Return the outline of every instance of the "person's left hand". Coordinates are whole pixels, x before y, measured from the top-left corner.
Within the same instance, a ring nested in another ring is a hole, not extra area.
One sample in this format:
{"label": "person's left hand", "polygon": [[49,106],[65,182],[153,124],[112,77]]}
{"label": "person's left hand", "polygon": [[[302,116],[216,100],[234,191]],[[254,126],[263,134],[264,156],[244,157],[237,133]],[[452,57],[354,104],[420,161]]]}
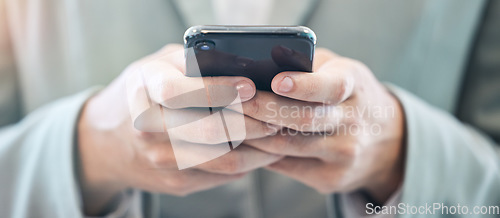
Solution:
{"label": "person's left hand", "polygon": [[273,93],[259,91],[253,99],[243,104],[243,111],[246,115],[270,124],[274,128],[282,128],[275,136],[246,141],[243,143],[270,153],[286,155],[287,157],[267,167],[267,168],[295,179],[323,193],[343,192],[364,189],[379,203],[386,201],[402,182],[404,155],[404,116],[398,100],[381,85],[367,67],[358,61],[339,56],[325,49],[317,49],[312,73],[296,72],[283,72],[274,77],[272,84]]}

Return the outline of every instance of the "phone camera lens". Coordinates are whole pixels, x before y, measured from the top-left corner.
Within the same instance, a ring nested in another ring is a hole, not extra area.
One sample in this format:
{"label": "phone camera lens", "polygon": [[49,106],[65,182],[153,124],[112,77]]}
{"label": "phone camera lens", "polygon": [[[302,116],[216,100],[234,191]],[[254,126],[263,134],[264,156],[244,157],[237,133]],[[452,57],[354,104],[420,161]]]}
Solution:
{"label": "phone camera lens", "polygon": [[198,42],[197,42],[195,46],[196,48],[197,49],[201,51],[207,51],[211,50],[215,48],[215,43],[211,41],[200,41]]}
{"label": "phone camera lens", "polygon": [[203,44],[205,45],[202,45],[198,48],[201,50],[202,50],[206,51],[211,49],[209,45]]}

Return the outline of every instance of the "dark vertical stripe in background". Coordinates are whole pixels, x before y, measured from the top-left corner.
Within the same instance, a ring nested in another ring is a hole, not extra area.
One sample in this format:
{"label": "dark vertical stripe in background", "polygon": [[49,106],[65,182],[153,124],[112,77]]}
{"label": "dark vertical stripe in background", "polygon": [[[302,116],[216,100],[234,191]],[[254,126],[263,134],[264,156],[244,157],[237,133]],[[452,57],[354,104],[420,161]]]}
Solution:
{"label": "dark vertical stripe in background", "polygon": [[467,68],[462,84],[462,90],[457,110],[457,118],[482,130],[494,138],[496,142],[500,142],[500,1],[494,0],[489,0],[485,7],[482,21],[479,25],[475,40],[472,45]]}

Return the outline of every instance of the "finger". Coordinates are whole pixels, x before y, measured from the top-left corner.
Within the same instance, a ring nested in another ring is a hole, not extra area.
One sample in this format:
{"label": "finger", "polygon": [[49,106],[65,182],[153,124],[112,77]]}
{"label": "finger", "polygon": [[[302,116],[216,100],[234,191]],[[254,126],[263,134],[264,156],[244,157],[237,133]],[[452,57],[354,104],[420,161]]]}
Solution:
{"label": "finger", "polygon": [[[280,135],[261,139],[244,141],[244,146],[239,146],[239,142],[235,142],[230,145],[237,149],[231,151],[229,143],[224,143],[211,145],[203,144],[199,144],[175,140],[171,140],[169,144],[164,142],[153,144],[149,143],[145,146],[141,147],[143,155],[151,167],[149,168],[168,169],[172,169],[176,168],[183,169],[198,165],[218,158],[227,153],[231,153],[238,149],[244,151],[248,148],[256,149],[264,154],[268,154],[281,156],[285,155],[290,156],[312,158],[317,158],[329,163],[349,162],[356,155],[358,146],[355,146],[356,142],[351,137],[347,136],[338,135],[328,137],[312,135],[298,136],[290,136]],[[228,154],[227,157],[221,159],[222,162],[228,158],[237,158]],[[258,157],[260,153],[252,152]],[[243,166],[240,167],[247,169]]]}
{"label": "finger", "polygon": [[166,127],[171,138],[175,138],[181,140],[194,143],[211,144],[217,144],[230,141],[241,141],[247,139],[253,139],[265,137],[276,133],[280,129],[236,112],[226,109],[212,108],[214,109],[204,108],[194,108],[178,110],[164,109],[166,120]]}
{"label": "finger", "polygon": [[185,172],[183,170],[180,175],[181,179],[178,179],[177,183],[181,183],[177,188],[181,190],[186,190],[186,193],[180,193],[182,194],[193,193],[213,188],[242,178],[247,173],[227,174],[219,174],[215,173],[207,172],[200,170],[193,169]]}
{"label": "finger", "polygon": [[258,91],[255,97],[248,101],[243,103],[241,108],[237,108],[236,105],[231,105],[227,107],[230,109],[239,112],[258,120],[282,127],[286,127],[294,130],[312,132],[317,132],[328,131],[332,129],[340,122],[341,118],[340,110],[339,106],[316,103],[305,102],[279,96],[269,92]]}
{"label": "finger", "polygon": [[323,164],[320,160],[311,158],[285,157],[279,161],[266,167],[268,169],[289,177],[301,182],[311,187],[317,187],[316,181],[320,180],[324,180],[326,176],[322,178],[318,178],[318,174],[317,172],[324,168]]}
{"label": "finger", "polygon": [[136,125],[136,120],[142,116],[153,117],[160,112],[158,104],[153,101],[152,97],[157,99],[157,96],[161,96],[164,86],[161,84],[156,84],[151,81],[146,80],[145,73],[146,66],[156,65],[163,73],[159,73],[154,76],[175,77],[182,72],[177,68],[171,64],[172,60],[179,55],[174,54],[178,46],[179,45],[168,45],[156,53],[149,56],[129,66],[125,71],[125,86],[130,114],[136,128],[140,130],[143,130]]}
{"label": "finger", "polygon": [[171,64],[180,71],[184,73],[186,70],[185,50],[181,44],[168,44],[168,45],[164,47],[154,54],[151,57],[150,61],[158,61],[167,62]]}
{"label": "finger", "polygon": [[[183,56],[177,50],[169,53],[165,51],[147,58],[134,64],[126,70],[126,83],[127,101],[129,108],[130,114],[136,128],[143,131],[162,132],[160,119],[156,119],[152,122],[145,122],[141,121],[142,117],[154,118],[161,116],[161,105],[173,108],[225,106],[229,104],[235,104],[240,103],[253,96],[255,92],[255,87],[253,83],[250,79],[242,77],[196,78],[191,78],[184,76],[180,67],[173,63],[177,59],[183,59]],[[171,47],[177,47],[173,44]],[[170,50],[166,47],[164,50]]]}
{"label": "finger", "polygon": [[310,187],[314,188],[318,191],[324,194],[329,194],[339,190],[340,185],[342,185],[342,180],[345,176],[345,166],[336,164],[327,164],[317,159],[309,158],[303,158],[287,157],[279,161],[266,167],[268,169],[289,177],[301,182]]}
{"label": "finger", "polygon": [[184,46],[182,44],[174,43],[170,43],[172,44],[168,44],[163,47],[155,53],[153,54],[155,55],[159,55],[159,56],[168,54],[172,52],[182,51],[184,50]]}
{"label": "finger", "polygon": [[183,141],[172,140],[170,143],[147,144],[141,147],[140,158],[146,163],[145,168],[150,169],[157,169],[170,170],[174,169],[184,170],[188,168],[202,169],[206,171],[227,174],[235,174],[244,172],[267,165],[280,159],[283,155],[267,153],[252,147],[246,146],[240,146],[236,143],[231,145],[235,148],[231,150],[228,143],[224,143],[212,145],[191,143]]}
{"label": "finger", "polygon": [[349,160],[356,155],[356,150],[357,148],[355,140],[347,134],[342,133],[342,128],[340,128],[334,133],[325,133],[299,132],[285,129],[275,135],[264,138],[244,141],[244,144],[269,153],[295,157],[316,158],[329,163],[336,163]]}
{"label": "finger", "polygon": [[142,187],[149,192],[162,192],[182,196],[192,193],[210,189],[239,179],[247,174],[241,173],[243,174],[226,175],[211,173],[195,169],[183,170],[182,171],[176,170],[173,172],[161,169],[153,171],[152,175],[150,171],[144,171],[147,173],[143,176],[138,178],[143,180],[140,184],[147,184]]}
{"label": "finger", "polygon": [[167,132],[153,132],[143,131],[133,128],[132,130],[135,135],[146,144],[163,144],[168,143],[170,139]]}
{"label": "finger", "polygon": [[279,160],[284,157],[281,155],[270,154],[251,147],[244,146],[240,146],[232,151],[220,157],[205,163],[199,165],[194,168],[209,172],[221,174],[235,174],[247,172],[266,166]]}
{"label": "finger", "polygon": [[303,157],[312,157],[321,158],[324,154],[324,145],[327,141],[324,136],[318,134],[314,135],[314,133],[308,132],[297,132],[291,133],[296,135],[287,134],[284,132],[279,132],[275,135],[259,139],[248,140],[244,141],[244,144],[258,149],[270,153],[284,155],[288,156]]}
{"label": "finger", "polygon": [[[161,48],[157,51],[156,52],[149,55],[142,59],[145,60],[151,61],[154,60],[158,60],[164,58],[172,53],[177,52],[183,52],[184,50],[183,45],[175,43],[170,43],[172,44],[168,44]],[[170,60],[169,60],[167,61],[172,61]]]}
{"label": "finger", "polygon": [[175,153],[172,144],[168,138],[168,141],[160,142],[145,141],[145,143],[138,143],[137,149],[140,149],[136,153],[138,154],[136,159],[142,160],[143,163],[145,163],[145,168],[150,169],[162,169],[164,170],[169,169],[173,169],[177,170],[177,162]]}
{"label": "finger", "polygon": [[353,68],[350,63],[346,63],[342,61],[330,61],[324,64],[315,73],[289,72],[282,72],[274,77],[271,87],[276,94],[299,100],[311,102],[319,102],[329,104],[337,104],[343,102],[352,95],[355,84]]}
{"label": "finger", "polygon": [[[231,164],[242,168],[233,169],[232,173],[237,174],[236,170],[247,169],[247,163],[243,164],[239,162],[237,163],[233,163],[229,160],[240,161],[246,161],[240,156],[234,156],[242,152],[237,152],[237,154],[225,155],[228,153],[232,153],[238,149],[240,142],[215,144],[211,145],[192,143],[179,140],[171,139],[169,143],[151,144],[147,144],[141,147],[140,157],[144,159],[146,164],[146,168],[153,169],[174,170],[183,170],[207,163],[213,160],[221,158],[220,163]],[[259,155],[255,155],[254,152],[249,154],[259,160],[262,159]],[[235,149],[231,149],[232,146]]]}
{"label": "finger", "polygon": [[187,77],[176,67],[169,63],[161,61],[152,61],[141,66],[140,70],[143,76],[144,84],[147,88],[151,101],[158,103],[170,108],[203,107],[214,107],[225,106],[235,102],[240,102],[245,101],[253,97],[255,93],[255,85],[250,79],[243,77]]}
{"label": "finger", "polygon": [[183,72],[187,71],[185,69],[186,64],[184,54],[185,49],[184,49],[183,45],[174,43],[172,44],[168,44],[163,47],[156,52],[146,57],[141,60],[142,64],[149,62],[159,61],[160,62],[166,62],[170,64],[179,70],[179,71]]}

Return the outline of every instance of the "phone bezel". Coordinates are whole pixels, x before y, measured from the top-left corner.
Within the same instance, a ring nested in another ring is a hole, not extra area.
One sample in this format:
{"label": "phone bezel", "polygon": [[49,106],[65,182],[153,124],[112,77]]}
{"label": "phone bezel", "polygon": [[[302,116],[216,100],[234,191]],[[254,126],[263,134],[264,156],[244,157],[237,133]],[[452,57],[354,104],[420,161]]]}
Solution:
{"label": "phone bezel", "polygon": [[211,25],[200,25],[196,26],[189,27],[185,32],[184,37],[184,43],[185,47],[188,46],[188,42],[190,39],[197,38],[201,36],[216,34],[235,34],[268,35],[281,35],[294,36],[300,38],[304,38],[310,40],[313,44],[313,46],[316,46],[316,36],[314,32],[309,28],[304,26],[267,26],[263,25],[261,26],[257,25],[253,26],[239,26]]}

